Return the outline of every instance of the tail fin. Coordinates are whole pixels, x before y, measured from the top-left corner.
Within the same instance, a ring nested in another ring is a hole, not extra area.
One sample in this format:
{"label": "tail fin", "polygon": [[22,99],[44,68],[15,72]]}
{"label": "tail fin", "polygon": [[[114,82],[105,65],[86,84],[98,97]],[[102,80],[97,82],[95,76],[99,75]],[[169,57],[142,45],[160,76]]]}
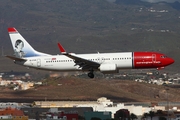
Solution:
{"label": "tail fin", "polygon": [[8,28],[9,35],[10,37],[14,52],[15,56],[18,58],[30,57],[37,56],[46,56],[50,54],[48,54],[42,53],[35,50],[31,47],[31,46],[21,35],[15,28]]}

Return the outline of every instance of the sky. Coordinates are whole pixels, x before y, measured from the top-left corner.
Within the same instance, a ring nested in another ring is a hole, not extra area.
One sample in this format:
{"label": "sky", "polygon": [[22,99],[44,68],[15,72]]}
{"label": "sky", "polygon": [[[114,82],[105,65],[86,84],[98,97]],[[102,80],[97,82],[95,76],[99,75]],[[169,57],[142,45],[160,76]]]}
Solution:
{"label": "sky", "polygon": [[172,3],[176,1],[180,2],[180,0],[142,0],[140,1],[144,1],[152,3],[161,2],[165,2]]}

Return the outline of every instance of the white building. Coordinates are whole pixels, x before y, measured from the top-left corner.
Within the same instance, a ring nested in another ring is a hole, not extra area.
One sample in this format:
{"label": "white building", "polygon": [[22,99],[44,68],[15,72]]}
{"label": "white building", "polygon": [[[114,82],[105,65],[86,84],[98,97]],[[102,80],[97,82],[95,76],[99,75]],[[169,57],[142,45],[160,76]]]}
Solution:
{"label": "white building", "polygon": [[0,103],[0,108],[10,108],[8,107],[13,108],[20,108],[22,106],[18,103],[11,102],[13,103],[7,102],[9,103]]}
{"label": "white building", "polygon": [[115,112],[121,109],[127,109],[131,112],[129,113],[133,113],[138,116],[142,116],[144,113],[148,113],[153,108],[140,106],[130,105],[126,105],[125,107],[124,103],[119,103],[115,104],[111,101],[106,98],[102,97],[103,98],[100,98],[96,101],[100,104],[80,104],[75,107],[92,107],[93,109],[93,111],[98,111],[102,112],[103,111],[107,111],[112,113],[112,118],[114,118],[114,114],[117,113]]}
{"label": "white building", "polygon": [[111,112],[112,114],[112,118],[114,118],[114,115],[118,110],[123,109],[128,109],[131,115],[131,113],[133,113],[138,116],[142,116],[144,113],[148,113],[153,110],[154,111],[160,110],[164,111],[165,110],[165,106],[161,106],[149,107],[149,105],[145,106],[140,103],[137,104],[139,105],[134,105],[137,103],[131,103],[127,105],[126,105],[123,103],[114,103],[110,100],[104,97],[103,97],[101,98],[100,98],[96,101],[35,101],[35,105],[41,107],[92,107],[93,109],[93,111],[105,112]]}
{"label": "white building", "polygon": [[12,119],[12,116],[10,115],[0,115],[0,119]]}

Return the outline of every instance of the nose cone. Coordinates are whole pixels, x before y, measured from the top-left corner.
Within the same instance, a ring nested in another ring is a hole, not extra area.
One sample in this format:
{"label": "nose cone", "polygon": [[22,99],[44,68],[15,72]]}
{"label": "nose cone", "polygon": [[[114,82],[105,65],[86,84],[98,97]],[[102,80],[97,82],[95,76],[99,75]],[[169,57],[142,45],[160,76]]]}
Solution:
{"label": "nose cone", "polygon": [[174,59],[170,58],[167,58],[166,65],[169,65],[174,63],[175,62]]}

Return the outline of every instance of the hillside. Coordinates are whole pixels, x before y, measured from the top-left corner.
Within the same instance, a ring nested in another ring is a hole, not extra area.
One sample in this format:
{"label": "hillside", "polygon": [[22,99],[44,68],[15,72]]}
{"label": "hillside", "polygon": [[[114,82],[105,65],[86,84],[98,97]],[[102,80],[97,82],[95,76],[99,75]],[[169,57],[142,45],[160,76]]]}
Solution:
{"label": "hillside", "polygon": [[[52,54],[60,54],[57,46],[57,42],[61,42],[63,44],[67,51],[76,53],[105,52],[130,51],[156,51],[164,53],[175,59],[175,63],[165,69],[168,71],[179,72],[180,60],[179,54],[180,50],[179,48],[180,44],[179,40],[180,36],[180,32],[179,11],[168,4],[164,3],[159,3],[153,4],[141,2],[128,4],[120,3],[110,3],[105,0],[91,1],[93,0],[70,0],[62,1],[40,0],[33,0],[29,1],[19,0],[14,1],[12,0],[8,0],[4,1],[0,1],[0,35],[1,49],[3,46],[3,54],[13,55],[13,52],[7,31],[7,27],[16,27],[17,29],[28,41],[37,50]],[[35,71],[33,70],[28,70],[13,64],[13,62],[3,57],[0,58],[1,63],[7,63],[5,64],[0,64],[1,71],[19,70],[20,71]],[[161,12],[166,9],[169,12]]]}
{"label": "hillside", "polygon": [[[69,77],[59,77],[61,78],[48,79],[43,81],[44,85],[40,86],[36,86],[34,89],[23,91],[14,91],[10,89],[6,88],[6,89],[1,87],[0,90],[1,101],[7,100],[13,101],[11,100],[19,101],[23,102],[23,100],[27,102],[27,101],[40,100],[81,100],[79,101],[86,100],[96,100],[100,97],[106,97],[111,100],[117,102],[140,102],[138,101],[147,102],[156,102],[167,101],[167,96],[170,102],[171,101],[180,101],[180,87],[176,85],[176,88],[171,87],[154,85],[152,84],[142,83],[126,80],[113,80],[99,79],[89,80],[81,78]],[[168,91],[166,90],[169,89]]]}

